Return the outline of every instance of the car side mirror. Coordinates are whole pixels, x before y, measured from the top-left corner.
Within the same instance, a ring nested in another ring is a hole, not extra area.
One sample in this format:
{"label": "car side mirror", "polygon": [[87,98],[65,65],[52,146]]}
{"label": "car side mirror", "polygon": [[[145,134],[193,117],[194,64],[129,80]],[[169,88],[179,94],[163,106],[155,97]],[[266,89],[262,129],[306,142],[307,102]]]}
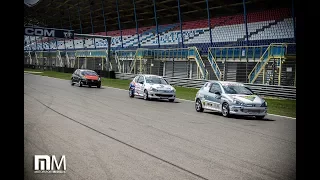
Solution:
{"label": "car side mirror", "polygon": [[220,92],[216,92],[213,94],[220,95],[222,94]]}
{"label": "car side mirror", "polygon": [[140,84],[144,84],[144,82],[139,82]]}

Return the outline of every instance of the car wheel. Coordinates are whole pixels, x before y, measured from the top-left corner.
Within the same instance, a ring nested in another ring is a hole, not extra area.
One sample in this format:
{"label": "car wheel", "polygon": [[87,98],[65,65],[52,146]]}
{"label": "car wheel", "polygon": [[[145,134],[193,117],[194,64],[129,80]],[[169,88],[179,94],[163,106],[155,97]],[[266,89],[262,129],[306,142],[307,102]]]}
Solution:
{"label": "car wheel", "polygon": [[82,83],[80,79],[79,82],[79,87],[82,87]]}
{"label": "car wheel", "polygon": [[174,102],[175,99],[169,99],[169,102]]}
{"label": "car wheel", "polygon": [[71,81],[71,86],[74,86],[74,83],[72,78]]}
{"label": "car wheel", "polygon": [[258,119],[261,120],[266,116],[255,116],[257,120]]}
{"label": "car wheel", "polygon": [[91,88],[91,85],[88,85],[89,88]]}
{"label": "car wheel", "polygon": [[202,104],[200,100],[201,99],[197,99],[195,104],[195,108],[197,112],[203,112],[204,110],[202,106]]}
{"label": "car wheel", "polygon": [[223,103],[222,108],[222,115],[225,117],[230,117],[229,111],[230,113],[229,108],[229,104],[227,103]]}
{"label": "car wheel", "polygon": [[134,90],[133,89],[129,89],[129,97],[133,98],[134,96]]}
{"label": "car wheel", "polygon": [[149,100],[148,91],[146,90],[144,90],[144,95],[143,96],[144,100]]}

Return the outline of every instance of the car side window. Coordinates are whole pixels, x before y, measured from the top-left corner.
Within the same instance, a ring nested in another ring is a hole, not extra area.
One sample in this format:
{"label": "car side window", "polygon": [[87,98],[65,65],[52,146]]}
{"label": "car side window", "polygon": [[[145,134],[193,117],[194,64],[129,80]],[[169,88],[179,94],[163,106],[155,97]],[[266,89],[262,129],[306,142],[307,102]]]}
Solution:
{"label": "car side window", "polygon": [[140,76],[138,80],[138,83],[143,83],[144,81],[144,77],[142,76]]}
{"label": "car side window", "polygon": [[221,95],[222,92],[220,87],[219,84],[215,83],[213,83],[212,86],[211,86],[209,91],[212,93],[214,93],[219,92]]}
{"label": "car side window", "polygon": [[138,82],[139,76],[136,76],[133,80],[134,82]]}
{"label": "car side window", "polygon": [[137,76],[135,80],[136,83],[139,83],[140,76]]}

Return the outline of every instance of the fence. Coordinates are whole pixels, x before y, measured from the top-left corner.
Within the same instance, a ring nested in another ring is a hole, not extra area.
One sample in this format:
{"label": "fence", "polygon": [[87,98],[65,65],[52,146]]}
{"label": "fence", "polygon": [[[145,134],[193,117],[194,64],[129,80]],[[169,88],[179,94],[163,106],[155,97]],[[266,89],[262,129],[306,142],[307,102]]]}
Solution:
{"label": "fence", "polygon": [[[291,86],[280,86],[270,85],[256,84],[252,84],[244,83],[245,85],[251,89],[256,93],[262,95],[275,97],[292,99],[296,99],[296,88]],[[171,85],[178,86],[193,88],[201,88],[202,85],[206,82],[208,82],[208,80],[198,79],[180,78],[176,77],[170,77],[164,76],[164,77]],[[125,73],[116,73],[116,79],[132,80],[136,75],[137,74]]]}

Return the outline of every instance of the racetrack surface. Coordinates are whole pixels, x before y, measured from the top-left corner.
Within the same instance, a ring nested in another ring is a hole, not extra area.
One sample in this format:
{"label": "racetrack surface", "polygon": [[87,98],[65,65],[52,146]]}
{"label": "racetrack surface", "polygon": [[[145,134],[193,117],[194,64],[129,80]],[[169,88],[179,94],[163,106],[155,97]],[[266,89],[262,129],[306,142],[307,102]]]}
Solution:
{"label": "racetrack surface", "polygon": [[[71,86],[69,81],[29,74],[24,74],[24,113],[25,179],[101,179],[105,180],[114,179],[175,179],[250,179],[254,180],[265,179],[296,179],[296,120],[281,117],[267,116],[265,120],[256,120],[252,118],[225,118],[217,113],[209,112],[199,113],[195,111],[193,102],[178,100],[174,103],[163,101],[147,101],[137,98],[129,98],[128,92],[106,87],[94,88]],[[65,174],[34,174],[34,155],[47,155],[66,156],[67,169]]]}

